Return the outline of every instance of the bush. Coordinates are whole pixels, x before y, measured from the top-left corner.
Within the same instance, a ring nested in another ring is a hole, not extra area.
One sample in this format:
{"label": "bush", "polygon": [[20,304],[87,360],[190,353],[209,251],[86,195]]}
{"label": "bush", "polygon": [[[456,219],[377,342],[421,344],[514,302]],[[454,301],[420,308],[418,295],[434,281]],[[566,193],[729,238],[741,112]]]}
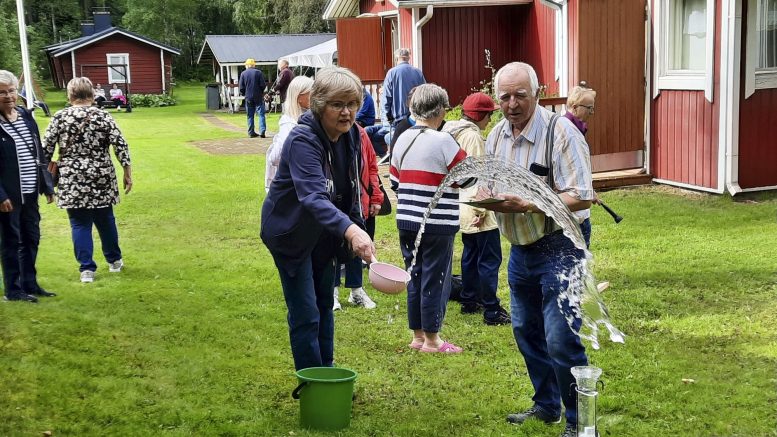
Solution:
{"label": "bush", "polygon": [[130,102],[133,107],[157,107],[172,106],[176,104],[176,100],[168,95],[160,94],[162,95],[152,94],[130,94]]}

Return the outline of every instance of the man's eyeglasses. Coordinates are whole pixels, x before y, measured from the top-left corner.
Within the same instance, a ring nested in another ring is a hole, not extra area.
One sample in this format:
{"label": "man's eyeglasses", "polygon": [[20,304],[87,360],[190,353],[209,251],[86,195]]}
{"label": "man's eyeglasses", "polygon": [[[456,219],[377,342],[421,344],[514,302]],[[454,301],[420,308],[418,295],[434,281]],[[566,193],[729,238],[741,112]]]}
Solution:
{"label": "man's eyeglasses", "polygon": [[347,103],[338,101],[332,102],[327,102],[327,105],[334,110],[338,112],[342,112],[346,108],[352,113],[354,113],[360,109],[361,103],[356,101],[352,101]]}
{"label": "man's eyeglasses", "polygon": [[15,89],[11,89],[7,90],[0,90],[0,97],[4,97],[13,96],[17,95],[17,90]]}

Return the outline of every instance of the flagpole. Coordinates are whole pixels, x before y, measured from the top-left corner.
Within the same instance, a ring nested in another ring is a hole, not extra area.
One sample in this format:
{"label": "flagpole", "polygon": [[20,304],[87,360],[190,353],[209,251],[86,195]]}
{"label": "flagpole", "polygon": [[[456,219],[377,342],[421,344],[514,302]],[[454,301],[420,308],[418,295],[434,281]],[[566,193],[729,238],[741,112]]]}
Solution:
{"label": "flagpole", "polygon": [[24,11],[23,0],[16,0],[20,43],[24,77],[25,83],[25,97],[27,108],[33,110],[35,98],[34,91],[33,80],[30,67],[29,56],[27,41],[26,28]]}

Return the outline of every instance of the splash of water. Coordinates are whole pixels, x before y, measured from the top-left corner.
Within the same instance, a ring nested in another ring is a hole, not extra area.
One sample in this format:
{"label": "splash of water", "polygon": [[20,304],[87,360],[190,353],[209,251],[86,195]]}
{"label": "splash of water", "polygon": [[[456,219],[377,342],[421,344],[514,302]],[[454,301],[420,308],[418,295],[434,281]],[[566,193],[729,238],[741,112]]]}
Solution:
{"label": "splash of water", "polygon": [[600,324],[607,329],[611,342],[624,343],[624,334],[612,324],[606,307],[596,287],[596,282],[592,272],[593,257],[586,247],[584,239],[576,218],[559,197],[545,182],[525,168],[496,157],[486,156],[484,157],[468,157],[453,168],[441,183],[424,214],[417,236],[411,264],[408,270],[410,274],[415,266],[417,252],[425,229],[426,222],[442,196],[444,189],[455,182],[475,177],[481,185],[486,182],[497,192],[514,194],[533,203],[560,226],[564,235],[570,239],[577,248],[584,251],[585,257],[577,262],[572,269],[561,274],[561,279],[566,281],[568,288],[560,293],[557,303],[571,329],[583,339],[590,341],[594,350],[599,348],[598,334]]}

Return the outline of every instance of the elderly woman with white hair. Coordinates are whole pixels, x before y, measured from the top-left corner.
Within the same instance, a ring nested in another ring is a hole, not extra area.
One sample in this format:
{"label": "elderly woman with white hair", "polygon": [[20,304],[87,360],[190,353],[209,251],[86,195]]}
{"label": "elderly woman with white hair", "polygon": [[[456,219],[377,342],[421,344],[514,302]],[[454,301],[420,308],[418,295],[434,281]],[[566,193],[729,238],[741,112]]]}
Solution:
{"label": "elderly woman with white hair", "polygon": [[[413,253],[423,214],[448,171],[467,156],[450,134],[437,131],[443,122],[449,102],[447,92],[435,84],[424,84],[415,88],[410,101],[411,116],[417,123],[399,136],[393,150],[390,171],[392,187],[397,193],[398,199],[396,217],[401,249],[406,267],[410,268],[414,254],[416,258],[407,289],[408,321],[414,337],[408,347],[425,352],[459,353],[463,349],[441,339],[439,334],[441,330],[451,286],[451,272],[454,238],[459,228],[458,186],[446,187],[438,204],[431,212],[425,225],[425,230],[416,254]],[[469,179],[462,187],[473,185]]]}
{"label": "elderly woman with white hair", "polygon": [[359,132],[355,124],[355,116],[362,103],[362,85],[358,77],[345,68],[329,67],[319,71],[311,89],[311,109],[300,117],[298,126],[291,131],[282,148],[278,170],[262,207],[260,236],[270,252],[278,270],[288,311],[287,317],[291,347],[296,369],[334,365],[334,344],[333,295],[336,265],[350,259],[354,254],[369,262],[375,257],[375,246],[365,230],[361,212],[359,179],[361,148]]}
{"label": "elderly woman with white hair", "polygon": [[42,149],[38,127],[30,111],[17,105],[19,80],[9,71],[0,70],[0,248],[5,300],[37,303],[37,296],[51,297],[56,295],[41,288],[37,282],[35,265],[40,238],[40,218],[38,196],[43,193],[51,204],[54,192],[51,176],[46,169],[47,160]]}
{"label": "elderly woman with white hair", "polygon": [[120,201],[117,177],[109,151],[112,145],[115,154],[123,169],[123,187],[126,195],[132,188],[131,166],[128,146],[112,116],[105,111],[92,105],[94,94],[92,82],[86,77],[75,77],[67,84],[67,94],[71,106],[57,112],[53,117],[45,133],[44,140],[46,159],[52,158],[58,145],[59,149],[59,161],[52,161],[52,169],[59,173],[58,206],[66,210],[70,221],[75,257],[80,266],[80,281],[84,283],[94,282],[97,265],[93,258],[92,228],[97,228],[102,244],[102,251],[111,273],[119,273],[124,265],[113,208]]}
{"label": "elderly woman with white hair", "polygon": [[313,79],[305,76],[300,76],[291,80],[286,91],[288,98],[283,104],[283,114],[279,121],[279,131],[274,137],[271,145],[266,154],[265,191],[268,192],[277,171],[284,142],[293,128],[297,126],[298,120],[302,114],[310,108],[310,93],[313,83]]}

